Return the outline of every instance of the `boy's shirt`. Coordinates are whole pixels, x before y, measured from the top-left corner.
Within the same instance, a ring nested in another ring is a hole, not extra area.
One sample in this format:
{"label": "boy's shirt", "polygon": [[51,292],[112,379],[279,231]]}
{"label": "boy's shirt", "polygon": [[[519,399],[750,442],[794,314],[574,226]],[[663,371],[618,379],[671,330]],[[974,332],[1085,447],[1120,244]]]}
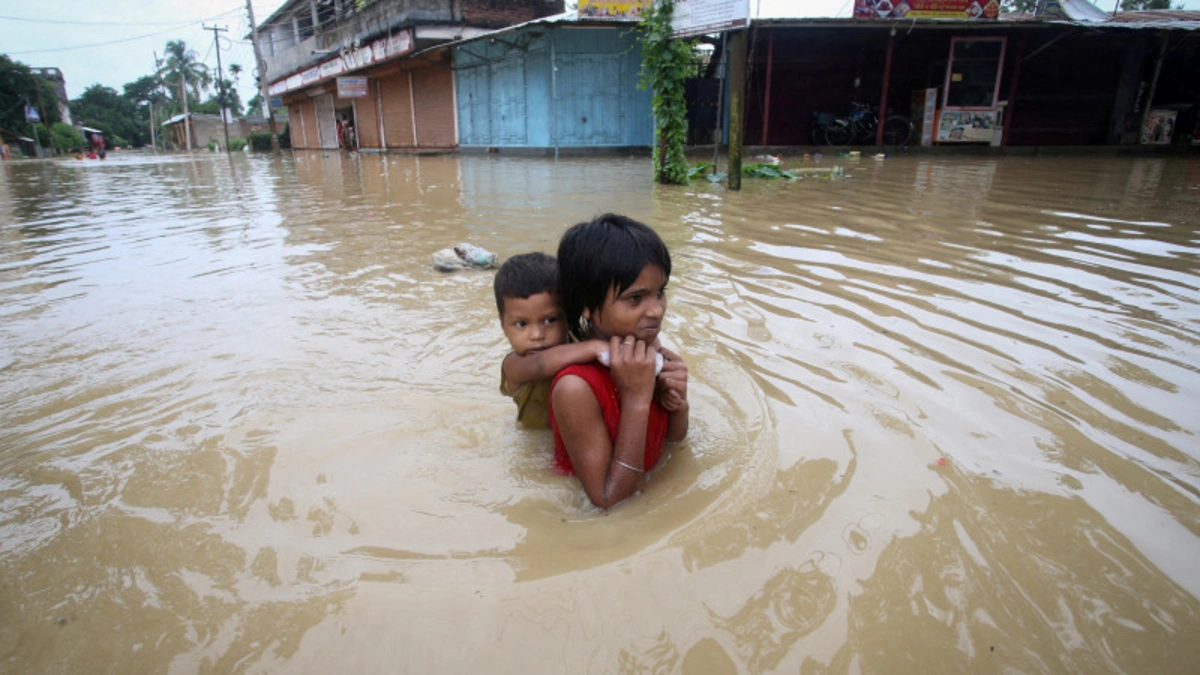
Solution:
{"label": "boy's shirt", "polygon": [[522,425],[528,428],[548,428],[548,406],[550,386],[553,378],[549,378],[527,382],[517,387],[515,391],[511,390],[502,367],[500,389],[502,394],[512,397],[518,408],[517,419]]}

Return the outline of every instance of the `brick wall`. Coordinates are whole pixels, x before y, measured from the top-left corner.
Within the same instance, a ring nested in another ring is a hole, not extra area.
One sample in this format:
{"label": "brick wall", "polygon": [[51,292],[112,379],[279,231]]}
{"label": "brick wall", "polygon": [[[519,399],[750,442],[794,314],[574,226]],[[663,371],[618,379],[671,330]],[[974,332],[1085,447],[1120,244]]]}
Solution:
{"label": "brick wall", "polygon": [[462,20],[469,25],[498,28],[563,12],[564,8],[563,0],[461,0]]}

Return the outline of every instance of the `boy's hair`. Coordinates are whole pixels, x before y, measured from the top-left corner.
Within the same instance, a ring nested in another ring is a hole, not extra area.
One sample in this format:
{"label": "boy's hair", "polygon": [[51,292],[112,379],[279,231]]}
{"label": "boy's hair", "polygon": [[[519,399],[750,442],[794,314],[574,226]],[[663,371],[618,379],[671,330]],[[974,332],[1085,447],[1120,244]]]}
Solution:
{"label": "boy's hair", "polygon": [[511,257],[502,264],[494,278],[494,293],[499,314],[503,317],[505,298],[524,299],[543,292],[554,294],[557,289],[558,268],[554,257],[538,252],[532,252]]}
{"label": "boy's hair", "polygon": [[648,263],[661,267],[665,277],[669,279],[671,268],[670,255],[664,243],[654,230],[642,223],[625,216],[609,213],[575,225],[563,235],[558,248],[558,263],[559,295],[571,334],[580,340],[588,337],[588,331],[581,321],[584,309],[596,311],[602,308],[610,288],[618,295],[632,285]]}

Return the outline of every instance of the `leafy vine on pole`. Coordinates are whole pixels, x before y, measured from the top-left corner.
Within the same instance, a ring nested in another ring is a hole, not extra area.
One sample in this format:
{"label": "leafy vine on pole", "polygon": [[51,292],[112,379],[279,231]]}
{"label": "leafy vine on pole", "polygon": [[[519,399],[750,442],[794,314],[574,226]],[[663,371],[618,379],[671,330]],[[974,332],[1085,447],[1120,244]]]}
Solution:
{"label": "leafy vine on pole", "polygon": [[671,23],[676,0],[656,0],[652,6],[644,9],[640,23],[642,56],[642,64],[639,87],[652,91],[652,108],[656,129],[656,141],[652,150],[657,179],[662,184],[687,184],[689,166],[684,151],[687,132],[687,115],[685,93],[685,82],[693,77],[694,61],[691,41],[672,39]]}

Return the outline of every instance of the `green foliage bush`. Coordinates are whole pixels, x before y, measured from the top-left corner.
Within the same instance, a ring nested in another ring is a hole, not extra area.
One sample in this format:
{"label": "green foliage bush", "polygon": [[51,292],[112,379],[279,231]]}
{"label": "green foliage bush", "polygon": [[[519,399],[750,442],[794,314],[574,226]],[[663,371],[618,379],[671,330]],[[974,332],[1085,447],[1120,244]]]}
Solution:
{"label": "green foliage bush", "polygon": [[283,130],[279,136],[279,140],[281,149],[291,149],[290,123],[285,125]]}
{"label": "green foliage bush", "polygon": [[239,137],[229,139],[229,150],[232,152],[239,152],[243,150],[247,144],[247,139]]}
{"label": "green foliage bush", "polygon": [[50,132],[50,136],[54,147],[59,150],[66,151],[74,151],[82,149],[84,144],[84,140],[82,135],[79,131],[69,124],[63,122],[59,122],[52,125]]}
{"label": "green foliage bush", "polygon": [[691,41],[672,39],[671,21],[674,9],[674,0],[661,0],[643,11],[640,26],[641,31],[642,67],[639,86],[653,92],[651,105],[656,127],[656,141],[653,147],[653,156],[658,182],[665,184],[686,184],[688,180],[688,163],[684,152],[687,130],[687,115],[684,83],[693,76],[693,45]]}
{"label": "green foliage bush", "polygon": [[255,133],[251,133],[249,141],[253,151],[260,152],[265,152],[270,151],[270,140],[271,136],[269,132],[259,132]]}

